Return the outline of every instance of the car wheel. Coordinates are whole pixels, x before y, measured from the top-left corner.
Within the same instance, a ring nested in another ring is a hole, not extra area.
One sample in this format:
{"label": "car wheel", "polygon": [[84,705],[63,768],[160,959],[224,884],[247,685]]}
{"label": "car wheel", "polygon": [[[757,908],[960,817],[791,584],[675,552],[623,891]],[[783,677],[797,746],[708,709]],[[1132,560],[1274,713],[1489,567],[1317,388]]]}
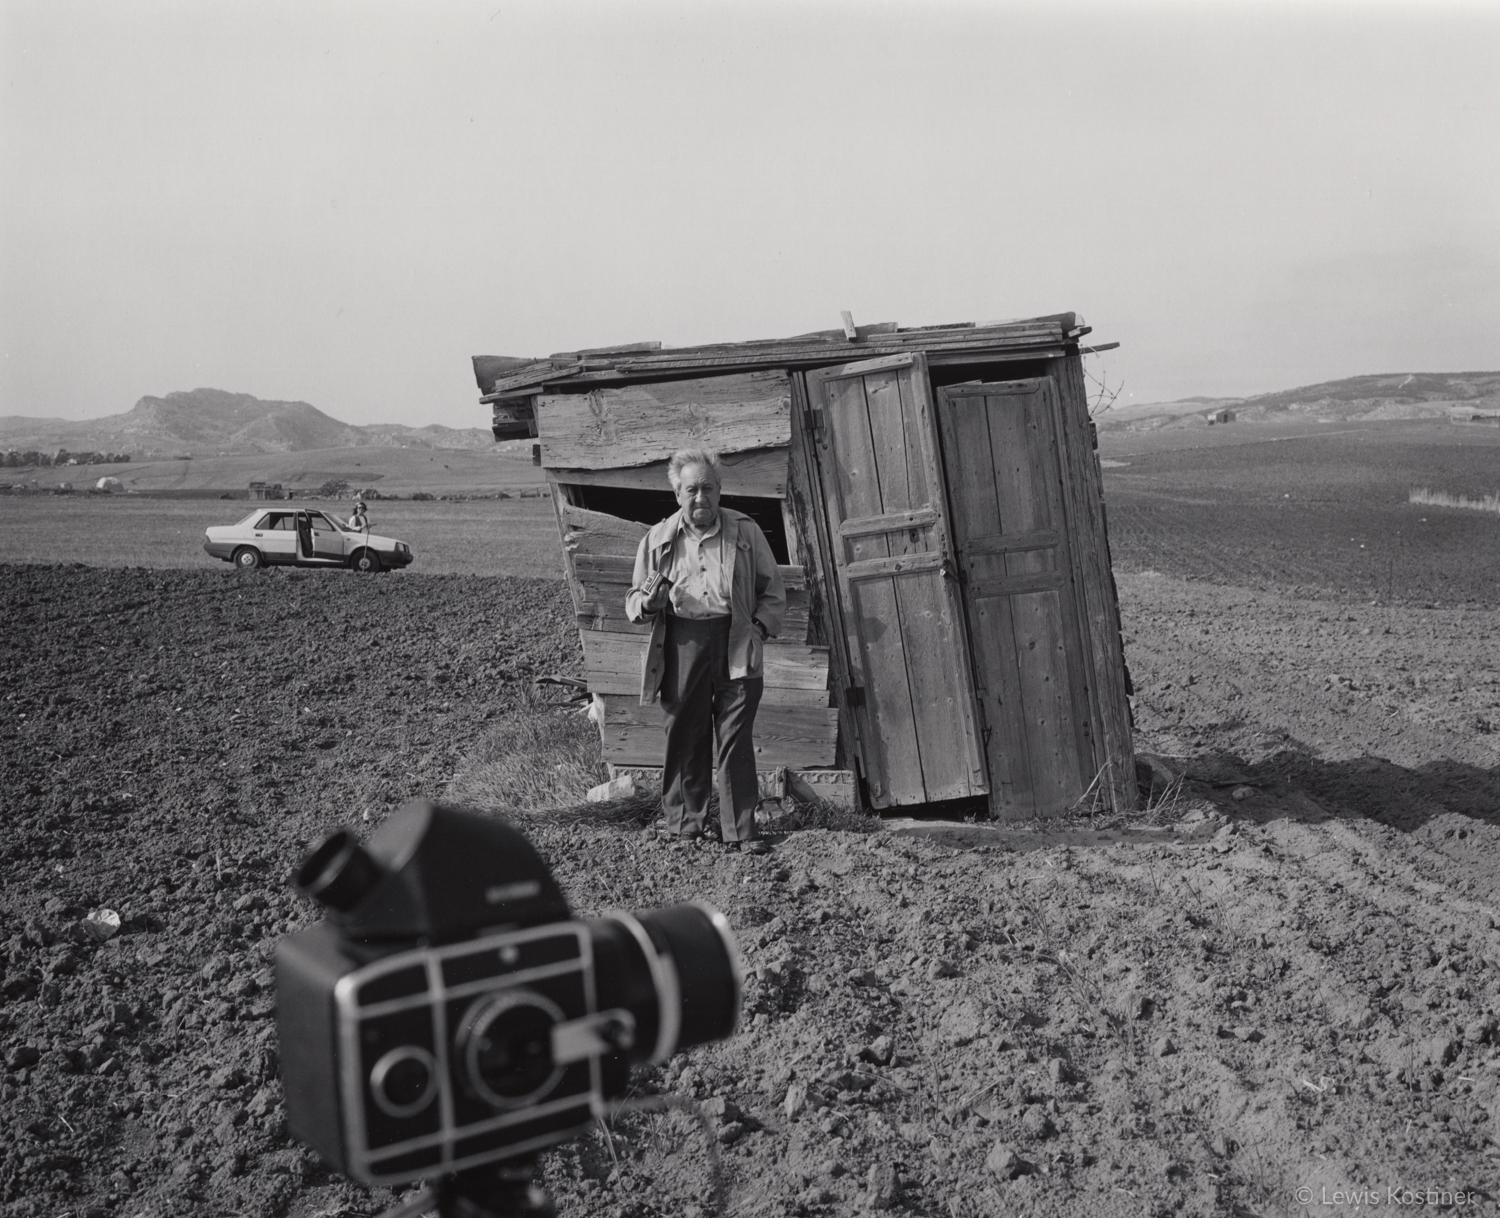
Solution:
{"label": "car wheel", "polygon": [[260,553],[254,547],[240,547],[234,552],[233,561],[236,567],[243,570],[252,570],[262,566],[262,559]]}
{"label": "car wheel", "polygon": [[353,570],[361,572],[380,572],[381,564],[377,554],[372,550],[365,548],[356,552],[351,559],[350,565]]}

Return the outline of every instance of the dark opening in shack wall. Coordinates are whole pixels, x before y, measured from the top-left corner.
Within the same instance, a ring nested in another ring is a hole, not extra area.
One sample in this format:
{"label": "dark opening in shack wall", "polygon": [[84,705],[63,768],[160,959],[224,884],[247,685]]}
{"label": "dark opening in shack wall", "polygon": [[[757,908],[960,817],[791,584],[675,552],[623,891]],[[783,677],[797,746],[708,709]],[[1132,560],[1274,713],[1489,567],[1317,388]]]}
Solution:
{"label": "dark opening in shack wall", "polygon": [[[670,489],[657,490],[562,483],[569,504],[651,527],[678,510],[678,504]],[[723,495],[720,505],[743,512],[763,529],[778,564],[791,562],[781,499],[747,496]]]}
{"label": "dark opening in shack wall", "polygon": [[1050,369],[1046,360],[1022,360],[1008,359],[1001,361],[981,361],[977,362],[934,365],[929,368],[930,381],[934,391],[942,387],[970,382],[994,383],[1026,379],[1048,375]]}

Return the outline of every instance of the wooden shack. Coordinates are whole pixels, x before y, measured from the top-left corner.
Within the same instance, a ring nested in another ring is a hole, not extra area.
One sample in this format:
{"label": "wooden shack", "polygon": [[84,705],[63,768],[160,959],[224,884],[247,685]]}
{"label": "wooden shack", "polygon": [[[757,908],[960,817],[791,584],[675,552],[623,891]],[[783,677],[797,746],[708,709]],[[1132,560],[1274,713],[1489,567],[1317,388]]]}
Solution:
{"label": "wooden shack", "polygon": [[604,758],[617,769],[659,769],[663,750],[660,709],[638,704],[641,658],[648,631],[627,621],[624,608],[637,542],[649,526],[677,508],[666,479],[666,460],[679,447],[701,444],[723,455],[723,503],[748,513],[762,526],[781,565],[790,600],[785,629],[767,646],[765,692],[754,735],[764,783],[777,794],[784,783],[884,810],[983,797],[997,819],[1055,815],[1079,805],[1127,809],[1136,801],[1129,705],[1093,426],[1089,418],[1079,341],[1089,331],[1073,313],[1020,321],[926,327],[852,326],[780,340],[670,349],[656,343],[566,352],[538,360],[475,356],[475,373],[498,437],[537,436],[557,516],[567,578],[580,628],[586,679],[600,713]]}

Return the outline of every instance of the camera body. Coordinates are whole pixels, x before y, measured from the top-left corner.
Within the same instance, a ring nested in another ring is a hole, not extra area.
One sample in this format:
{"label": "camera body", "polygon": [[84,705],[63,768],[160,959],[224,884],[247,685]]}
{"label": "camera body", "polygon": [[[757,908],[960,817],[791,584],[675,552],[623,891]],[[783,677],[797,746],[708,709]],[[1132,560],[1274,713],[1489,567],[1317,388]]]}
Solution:
{"label": "camera body", "polygon": [[331,907],[330,919],[283,939],[277,953],[278,1021],[289,1130],[339,1171],[368,1184],[393,1185],[528,1155],[581,1134],[626,1088],[631,1063],[664,1060],[680,1049],[731,1035],[738,1020],[741,986],[733,937],[721,914],[691,903],[638,915],[620,913],[587,922],[572,919],[550,873],[523,836],[496,821],[418,801],[400,810],[362,848],[349,830],[338,830],[313,849],[298,872],[298,887]]}

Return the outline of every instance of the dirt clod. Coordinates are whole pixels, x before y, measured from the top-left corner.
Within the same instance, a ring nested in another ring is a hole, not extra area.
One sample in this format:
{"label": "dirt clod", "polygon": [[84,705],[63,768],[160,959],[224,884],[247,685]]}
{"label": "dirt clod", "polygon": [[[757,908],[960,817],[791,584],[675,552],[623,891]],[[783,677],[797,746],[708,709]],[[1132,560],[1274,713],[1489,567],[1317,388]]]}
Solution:
{"label": "dirt clod", "polygon": [[997,1178],[1004,1181],[1015,1179],[1028,1171],[1029,1165],[1009,1146],[998,1141],[992,1146],[985,1159],[986,1169]]}

